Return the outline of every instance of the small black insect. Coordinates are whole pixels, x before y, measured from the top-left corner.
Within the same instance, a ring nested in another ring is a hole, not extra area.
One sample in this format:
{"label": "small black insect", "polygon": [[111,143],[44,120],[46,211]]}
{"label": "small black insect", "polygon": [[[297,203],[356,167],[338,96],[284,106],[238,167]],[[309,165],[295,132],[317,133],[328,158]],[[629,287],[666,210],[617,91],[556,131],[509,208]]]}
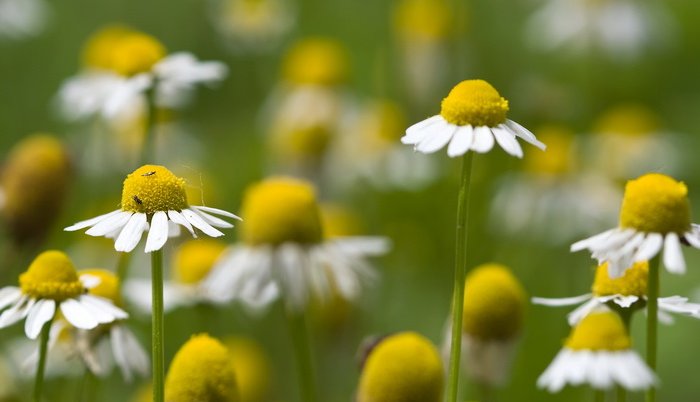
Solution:
{"label": "small black insect", "polygon": [[156,174],[156,171],[152,171],[142,174],[142,176],[150,176]]}
{"label": "small black insect", "polygon": [[133,199],[137,204],[142,205],[142,201],[138,196],[135,195],[134,194]]}

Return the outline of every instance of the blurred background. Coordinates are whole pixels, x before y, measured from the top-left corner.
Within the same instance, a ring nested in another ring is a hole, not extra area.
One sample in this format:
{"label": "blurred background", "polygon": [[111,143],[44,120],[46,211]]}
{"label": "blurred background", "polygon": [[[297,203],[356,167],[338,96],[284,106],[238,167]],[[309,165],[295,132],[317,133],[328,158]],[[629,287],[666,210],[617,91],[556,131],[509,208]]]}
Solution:
{"label": "blurred background", "polygon": [[[0,0],[0,155],[3,160],[3,206],[1,286],[12,285],[38,252],[50,248],[65,250],[80,268],[116,268],[117,256],[110,241],[62,231],[62,227],[118,208],[124,176],[136,168],[144,119],[106,122],[98,116],[70,120],[61,110],[59,93],[66,80],[85,69],[85,44],[92,35],[109,25],[122,24],[156,37],[169,52],[189,51],[202,60],[219,60],[229,67],[228,77],[216,85],[200,88],[186,108],[159,110],[155,160],[187,179],[191,203],[238,212],[245,186],[272,174],[298,175],[313,181],[326,208],[327,230],[343,234],[369,234],[390,237],[393,251],[375,262],[380,278],[355,306],[340,302],[315,308],[311,314],[318,377],[323,401],[351,401],[359,374],[357,350],[364,337],[406,330],[418,331],[441,346],[452,293],[455,221],[459,163],[441,152],[431,155],[418,154],[398,142],[407,126],[439,112],[440,101],[461,79],[487,79],[510,103],[509,117],[529,128],[550,147],[545,153],[526,145],[523,161],[512,158],[499,149],[475,157],[471,201],[468,257],[472,266],[494,261],[509,266],[531,296],[564,297],[589,292],[595,264],[586,253],[570,254],[569,244],[615,225],[625,181],[650,171],[664,172],[688,184],[694,211],[700,211],[700,164],[696,156],[700,118],[700,4],[691,1],[557,0],[352,0],[188,0],[172,1]],[[206,332],[223,339],[233,335],[256,341],[265,362],[262,401],[297,401],[293,355],[280,303],[264,314],[255,315],[235,304],[225,308],[197,305],[178,308],[166,315],[166,362],[193,333]],[[579,401],[593,398],[588,388],[569,388],[555,395],[537,389],[534,382],[556,354],[568,332],[566,310],[529,305],[509,384],[496,392],[497,401]],[[700,352],[696,340],[700,322],[683,317],[660,329],[660,401],[694,400],[700,387],[692,378]],[[29,395],[33,378],[20,375],[12,351],[24,336],[20,325],[1,330],[0,399]],[[35,133],[51,134],[65,146],[69,167],[52,165],[37,156],[19,157],[21,143]],[[698,297],[700,252],[686,249],[689,271],[683,278],[663,273],[661,294]],[[99,401],[131,401],[147,381],[142,379],[126,384],[116,371],[93,387]],[[76,401],[85,386],[82,371],[52,375],[46,385],[48,401]],[[13,176],[51,165],[48,182],[57,185],[48,196],[31,198],[37,184],[13,185]],[[133,312],[129,325],[149,351],[150,317]],[[131,276],[148,276],[148,260],[138,247],[131,263]],[[632,321],[636,349],[644,348],[643,318]],[[464,400],[480,398],[476,388],[465,382]],[[167,264],[179,243],[169,241],[165,248]],[[237,241],[235,228],[222,240],[227,244]]]}

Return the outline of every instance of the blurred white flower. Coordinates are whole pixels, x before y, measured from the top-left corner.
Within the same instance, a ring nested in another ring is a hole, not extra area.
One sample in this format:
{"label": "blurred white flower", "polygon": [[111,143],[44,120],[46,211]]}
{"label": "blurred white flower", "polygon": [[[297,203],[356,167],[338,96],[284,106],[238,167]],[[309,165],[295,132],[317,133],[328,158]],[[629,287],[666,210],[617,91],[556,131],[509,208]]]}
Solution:
{"label": "blurred white flower", "polygon": [[25,37],[34,36],[40,33],[44,28],[48,20],[50,10],[44,0],[0,0],[0,39],[4,38],[17,40]]}
{"label": "blurred white flower", "polygon": [[215,26],[221,34],[224,41],[234,52],[265,52],[275,48],[294,27],[296,20],[296,13],[291,0],[220,0],[212,2],[211,17]]}

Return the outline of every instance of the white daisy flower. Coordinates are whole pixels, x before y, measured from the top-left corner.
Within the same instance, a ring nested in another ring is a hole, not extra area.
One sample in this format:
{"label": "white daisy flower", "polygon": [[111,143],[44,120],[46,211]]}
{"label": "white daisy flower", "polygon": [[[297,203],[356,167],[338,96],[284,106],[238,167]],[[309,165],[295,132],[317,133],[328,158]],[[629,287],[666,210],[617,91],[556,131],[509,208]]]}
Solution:
{"label": "white daisy flower", "polygon": [[441,113],[413,125],[406,130],[405,136],[401,139],[402,143],[414,145],[416,151],[424,153],[433,153],[447,146],[447,154],[451,157],[461,156],[470,150],[479,153],[489,152],[497,142],[508,154],[521,158],[523,154],[522,148],[516,139],[518,137],[542,150],[546,148],[532,133],[519,124],[506,118],[508,103],[490,84],[482,80],[467,80],[461,82],[452,89],[447,97],[442,100]]}
{"label": "white daisy flower", "polygon": [[37,35],[43,30],[47,23],[50,11],[46,3],[42,0],[0,0],[0,38],[15,39],[19,39]]}
{"label": "white daisy flower", "polygon": [[[552,307],[576,305],[582,304],[568,315],[568,321],[571,326],[578,324],[583,318],[605,304],[615,310],[629,309],[626,314],[630,314],[637,309],[645,307],[647,298],[647,287],[649,266],[646,260],[635,264],[624,272],[623,276],[619,278],[610,278],[607,263],[600,265],[597,269],[594,283],[592,287],[592,292],[579,296],[563,298],[545,298],[535,297],[531,299],[533,303]],[[678,296],[658,298],[658,315],[661,321],[667,323],[673,323],[673,318],[669,313],[687,315],[693,317],[700,318],[700,304],[688,302],[689,298]]]}
{"label": "white daisy flower", "polygon": [[681,274],[685,272],[686,266],[681,247],[682,242],[696,248],[700,248],[700,225],[690,223],[690,207],[687,195],[688,191],[686,185],[662,174],[651,173],[640,177],[627,183],[620,213],[620,226],[575,243],[571,247],[572,252],[588,249],[600,264],[608,262],[610,277],[620,277],[627,268],[638,262],[653,259],[663,248],[663,262],[667,270],[672,273]]}
{"label": "white daisy flower", "polygon": [[128,317],[127,313],[115,306],[108,300],[94,295],[86,294],[86,290],[97,284],[87,278],[79,278],[73,264],[65,254],[59,251],[46,251],[39,255],[19,278],[20,287],[7,287],[0,289],[0,310],[4,310],[0,316],[0,329],[9,326],[25,318],[25,333],[29,339],[36,339],[46,323],[52,321],[59,310],[68,323],[77,328],[84,329],[93,329],[100,324],[104,324]]}
{"label": "white daisy flower", "polygon": [[621,319],[616,313],[606,309],[594,312],[585,317],[572,331],[563,348],[537,381],[538,387],[546,389],[550,392],[558,392],[567,384],[574,386],[588,384],[596,390],[608,390],[617,385],[627,390],[634,391],[644,390],[657,385],[656,376],[631,347],[631,340]]}
{"label": "white daisy flower", "polygon": [[233,225],[213,215],[219,215],[235,219],[240,219],[234,214],[218,209],[202,206],[188,206],[184,179],[178,177],[163,166],[151,165],[144,165],[128,175],[124,182],[121,206],[118,210],[75,224],[64,229],[69,232],[87,228],[86,234],[93,236],[103,236],[115,239],[115,250],[123,252],[130,252],[137,246],[144,232],[148,232],[145,249],[146,253],[162,249],[169,236],[179,235],[179,225],[184,227],[196,238],[195,228],[212,237],[220,237],[224,234],[215,228],[229,228]]}
{"label": "white daisy flower", "polygon": [[326,302],[334,293],[347,300],[355,300],[360,294],[363,286],[375,279],[375,273],[364,258],[387,252],[388,246],[386,239],[373,237],[356,237],[324,239],[319,210],[313,187],[304,181],[282,177],[268,179],[251,187],[246,194],[243,205],[245,224],[241,226],[243,242],[230,247],[220,259],[205,282],[211,296],[222,302],[237,299],[254,308],[261,308],[281,296],[289,308],[301,312],[313,298]]}

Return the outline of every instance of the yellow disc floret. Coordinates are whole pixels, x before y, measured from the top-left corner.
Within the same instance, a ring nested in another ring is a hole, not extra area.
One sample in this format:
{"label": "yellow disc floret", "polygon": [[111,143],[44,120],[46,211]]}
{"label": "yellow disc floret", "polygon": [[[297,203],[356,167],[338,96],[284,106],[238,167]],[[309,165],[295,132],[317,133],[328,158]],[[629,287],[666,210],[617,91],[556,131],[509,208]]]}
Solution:
{"label": "yellow disc floret", "polygon": [[191,240],[182,244],[177,251],[174,257],[174,277],[176,281],[185,284],[195,284],[204,279],[211,270],[217,260],[226,247],[224,243],[214,240],[206,239],[200,240]]}
{"label": "yellow disc floret", "polygon": [[642,261],[635,264],[626,270],[621,278],[610,278],[608,271],[608,264],[607,262],[597,267],[594,283],[592,287],[592,292],[597,296],[621,295],[626,296],[635,296],[642,297],[647,295],[648,271],[648,261]]}
{"label": "yellow disc floret", "polygon": [[305,39],[297,43],[289,50],[284,59],[283,72],[285,79],[294,84],[328,85],[329,86],[341,84],[345,81],[347,74],[347,57],[341,44],[331,39],[318,37]]}
{"label": "yellow disc floret", "polygon": [[497,264],[486,264],[478,267],[469,273],[466,279],[463,318],[463,326],[464,332],[480,340],[504,340],[511,339],[519,333],[522,327],[526,302],[526,295],[522,286],[507,267]]}
{"label": "yellow disc floret", "polygon": [[357,392],[357,402],[439,402],[442,398],[442,389],[444,380],[442,363],[438,352],[431,342],[419,334],[411,332],[405,332],[389,336],[382,340],[370,353],[363,368]]}
{"label": "yellow disc floret", "polygon": [[107,299],[117,306],[123,306],[123,301],[121,295],[119,278],[113,273],[104,269],[87,269],[79,271],[79,275],[89,275],[98,278],[100,281],[98,285],[89,289],[88,292],[93,295]]}
{"label": "yellow disc floret", "polygon": [[242,208],[242,214],[243,222],[240,226],[243,240],[249,244],[256,245],[262,244],[277,245],[287,242],[306,244],[321,242],[323,235],[320,214],[315,191],[311,184],[302,180],[285,177],[274,177],[266,180],[252,186],[245,192]]}
{"label": "yellow disc floret", "polygon": [[82,56],[83,62],[86,67],[101,69],[107,70],[111,68],[111,55],[114,48],[120,39],[135,31],[125,25],[115,24],[111,24],[99,30],[90,36],[83,47]]}
{"label": "yellow disc floret", "polygon": [[83,57],[85,64],[90,67],[108,70],[123,76],[131,76],[150,71],[154,65],[164,57],[166,53],[165,47],[154,37],[127,27],[118,25],[113,25],[100,30],[89,39],[84,48]]}
{"label": "yellow disc floret", "polygon": [[267,396],[270,390],[270,383],[271,367],[266,355],[261,345],[252,339],[240,337],[232,337],[225,340],[225,344],[229,349],[233,357],[233,365],[237,383],[241,399],[241,402],[259,402],[268,401]]}
{"label": "yellow disc floret", "polygon": [[689,230],[691,222],[689,201],[687,195],[688,191],[686,185],[662,174],[651,173],[642,176],[635,180],[629,180],[626,186],[620,214],[620,226],[624,228],[632,228],[641,232],[666,234],[671,232],[682,234]]}
{"label": "yellow disc floret", "polygon": [[565,346],[570,349],[577,350],[591,350],[596,351],[600,350],[611,351],[625,350],[631,348],[631,340],[621,319],[617,313],[609,311],[605,312],[595,312],[588,315],[580,321],[578,325],[573,329],[571,334],[565,342]]}
{"label": "yellow disc floret", "polygon": [[601,116],[595,124],[594,132],[602,134],[614,134],[630,136],[642,136],[652,134],[658,132],[661,125],[656,115],[650,110],[644,106],[633,104],[622,104],[610,109]]}
{"label": "yellow disc floret", "polygon": [[20,286],[23,293],[37,299],[49,299],[60,301],[78,296],[84,292],[84,287],[79,280],[77,272],[73,264],[66,254],[59,251],[51,250],[42,253],[38,255],[25,272],[20,275],[19,280]]}
{"label": "yellow disc floret", "polygon": [[547,153],[534,153],[527,158],[525,162],[525,166],[528,171],[541,175],[560,176],[571,172],[575,167],[576,162],[575,137],[574,133],[569,128],[552,125],[548,125],[537,130],[537,136],[543,143],[547,144]]}
{"label": "yellow disc floret", "polygon": [[442,100],[440,113],[445,120],[452,124],[462,126],[466,125],[495,127],[505,122],[507,113],[509,109],[508,102],[505,98],[501,97],[497,90],[487,82],[483,80],[465,80],[456,85],[450,92],[448,96]]}
{"label": "yellow disc floret", "polygon": [[398,2],[394,14],[394,25],[396,32],[406,40],[421,40],[426,41],[430,40],[435,41],[446,37],[450,34],[451,20],[451,11],[444,0],[403,0]]}
{"label": "yellow disc floret", "polygon": [[165,400],[169,402],[191,402],[195,401],[218,402],[239,402],[239,398],[231,356],[227,348],[217,340],[205,334],[193,336],[182,346],[173,359],[168,372],[165,384]]}
{"label": "yellow disc floret", "polygon": [[122,210],[150,214],[160,211],[174,210],[179,211],[188,207],[185,186],[185,180],[176,176],[165,167],[156,165],[144,165],[128,175],[124,181],[121,206]]}

